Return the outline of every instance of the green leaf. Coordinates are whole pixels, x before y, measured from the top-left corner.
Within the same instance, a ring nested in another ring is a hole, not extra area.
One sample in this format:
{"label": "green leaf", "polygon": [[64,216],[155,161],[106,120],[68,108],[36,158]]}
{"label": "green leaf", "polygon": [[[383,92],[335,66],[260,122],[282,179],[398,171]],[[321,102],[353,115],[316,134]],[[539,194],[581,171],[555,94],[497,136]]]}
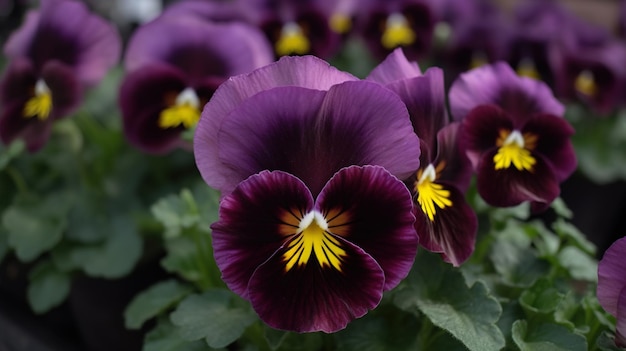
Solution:
{"label": "green leaf", "polygon": [[[176,327],[166,318],[161,318],[158,322],[155,328],[146,334],[142,351],[202,351],[215,350],[206,345],[206,343],[202,341],[189,341],[184,339],[180,336]],[[226,351],[226,349],[218,349],[221,351]]]}
{"label": "green leaf", "polygon": [[191,295],[184,299],[170,316],[172,323],[179,328],[179,333],[184,340],[194,341],[204,338],[209,346],[215,348],[226,347],[240,337],[248,326],[258,319],[251,310],[232,306],[231,304],[235,296],[228,290],[214,289],[208,291],[201,295]]}
{"label": "green leaf", "polygon": [[301,334],[274,329],[264,324],[263,323],[264,331],[264,335],[271,350],[298,351],[316,351],[321,349],[323,344],[322,334],[318,333],[305,333]]}
{"label": "green leaf", "polygon": [[418,255],[414,265],[402,288],[398,290],[394,301],[399,307],[410,311],[417,308],[429,318],[433,324],[449,332],[466,345],[469,349],[478,351],[499,350],[506,344],[503,335],[496,324],[502,312],[501,306],[495,298],[491,296],[482,282],[478,281],[472,287],[468,287],[460,271],[443,262],[440,257],[422,250]]}
{"label": "green leaf", "polygon": [[35,313],[44,313],[57,306],[63,302],[69,294],[70,286],[70,278],[68,274],[58,271],[50,261],[43,261],[34,268],[29,275],[29,284],[27,290],[27,296],[29,304]]}
{"label": "green leaf", "polygon": [[588,240],[586,236],[581,232],[572,224],[562,219],[559,219],[553,223],[553,227],[554,231],[564,239],[570,241],[572,244],[593,257],[596,253],[596,248],[594,244]]}
{"label": "green leaf", "polygon": [[558,259],[561,265],[568,270],[572,278],[592,282],[597,282],[598,273],[597,268],[598,262],[587,253],[574,246],[568,246],[561,250],[558,255]]}
{"label": "green leaf", "polygon": [[19,259],[25,262],[30,262],[46,251],[52,248],[61,240],[67,224],[67,213],[71,198],[66,192],[58,192],[47,195],[44,199],[31,196],[21,196],[16,198],[12,205],[5,210],[2,216],[2,225],[8,230],[8,245],[14,249]]}
{"label": "green leaf", "polygon": [[192,289],[188,285],[184,285],[174,280],[167,280],[153,285],[144,291],[135,296],[126,308],[124,314],[125,326],[129,329],[138,329],[148,320],[155,317],[173,306],[184,297],[190,293]]}
{"label": "green leaf", "polygon": [[0,170],[5,169],[12,159],[13,159],[20,155],[25,149],[25,144],[22,139],[17,139],[10,144],[6,147],[0,145]]}
{"label": "green leaf", "polygon": [[615,336],[613,335],[609,335],[609,333],[605,331],[598,338],[596,342],[596,344],[599,350],[604,351],[623,351],[623,348],[618,347],[615,343]]}
{"label": "green leaf", "polygon": [[551,207],[555,212],[558,216],[563,217],[561,218],[572,219],[573,217],[573,213],[569,208],[565,202],[561,197],[559,197],[555,199],[551,205]]}
{"label": "green leaf", "polygon": [[72,253],[72,260],[78,265],[89,275],[94,277],[115,278],[121,277],[129,273],[134,267],[141,255],[142,251],[142,241],[136,231],[134,225],[128,217],[117,217],[112,219],[108,228],[109,236],[103,243],[96,245],[84,245],[75,248]]}
{"label": "green leaf", "polygon": [[555,311],[559,303],[563,300],[564,296],[554,287],[552,282],[545,279],[540,279],[529,289],[523,292],[519,300],[521,305],[527,312],[535,314],[548,314]]}
{"label": "green leaf", "polygon": [[188,228],[198,223],[199,219],[197,206],[189,190],[183,189],[180,195],[170,195],[161,199],[151,207],[151,211],[155,218],[163,224],[166,230],[165,235],[166,238],[172,238],[178,236],[183,228]]}
{"label": "green leaf", "polygon": [[570,332],[567,328],[554,324],[531,324],[530,326],[526,320],[518,320],[513,325],[513,339],[516,345],[523,351],[587,351],[587,345],[586,339],[581,335]]}

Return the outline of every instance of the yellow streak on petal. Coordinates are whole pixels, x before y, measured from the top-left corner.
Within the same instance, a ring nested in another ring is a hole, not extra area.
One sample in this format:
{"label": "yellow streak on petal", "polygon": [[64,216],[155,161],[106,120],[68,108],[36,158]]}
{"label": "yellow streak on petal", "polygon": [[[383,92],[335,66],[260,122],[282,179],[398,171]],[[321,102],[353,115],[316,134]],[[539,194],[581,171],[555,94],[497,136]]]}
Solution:
{"label": "yellow streak on petal", "polygon": [[445,164],[440,163],[436,169],[430,163],[426,169],[418,171],[417,176],[417,180],[414,186],[417,193],[417,201],[424,213],[426,214],[430,221],[434,221],[438,209],[444,209],[453,205],[453,203],[450,199],[450,191],[445,189],[443,185],[436,183],[437,173],[435,172],[440,172],[445,166]]}
{"label": "yellow streak on petal", "polygon": [[587,96],[591,97],[596,95],[598,91],[598,87],[595,81],[594,76],[592,72],[588,70],[583,70],[577,77],[575,81],[575,89],[579,92]]}
{"label": "yellow streak on petal", "polygon": [[295,23],[288,23],[283,26],[280,36],[275,44],[275,50],[278,56],[282,56],[294,54],[299,55],[307,54],[310,50],[311,45],[309,39],[304,34],[300,26]]}
{"label": "yellow streak on petal", "polygon": [[52,109],[52,96],[50,91],[46,84],[40,79],[35,86],[35,92],[34,96],[27,100],[23,109],[23,117],[28,118],[37,117],[41,121],[46,120],[49,116]]}
{"label": "yellow streak on petal", "polygon": [[388,17],[385,28],[381,40],[383,47],[387,49],[392,49],[401,46],[407,46],[413,44],[416,40],[416,33],[411,29],[407,20],[402,14],[394,13]]}
{"label": "yellow streak on petal", "polygon": [[[319,213],[311,212],[300,222],[301,231],[297,235],[289,244],[282,257],[285,264],[285,271],[288,272],[296,265],[301,266],[306,265],[314,254],[321,268],[328,268],[332,267],[338,271],[342,271],[342,267],[343,257],[347,256],[346,251],[341,247],[341,243],[326,230],[326,223],[323,217]],[[312,219],[309,216],[314,215]]]}

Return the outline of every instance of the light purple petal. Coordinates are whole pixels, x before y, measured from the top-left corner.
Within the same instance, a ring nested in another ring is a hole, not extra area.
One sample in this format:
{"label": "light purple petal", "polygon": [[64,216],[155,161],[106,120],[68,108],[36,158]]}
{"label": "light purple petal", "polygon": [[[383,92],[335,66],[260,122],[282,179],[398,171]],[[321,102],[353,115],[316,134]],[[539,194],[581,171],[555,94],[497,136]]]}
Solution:
{"label": "light purple petal", "polygon": [[415,218],[412,212],[412,202],[410,193],[404,184],[383,168],[376,166],[361,167],[353,166],[340,170],[326,185],[318,198],[316,206],[327,218],[329,231],[340,236],[362,248],[366,253],[373,257],[383,270],[385,275],[384,291],[392,289],[407,275],[413,263],[417,249],[418,237],[413,226]]}
{"label": "light purple petal", "polygon": [[[280,171],[272,172],[265,171],[251,177],[240,183],[234,191],[222,199],[220,205],[219,220],[211,226],[215,260],[222,274],[222,278],[231,290],[245,298],[249,298],[248,284],[255,270],[284,245],[295,232],[301,218],[313,208],[313,199],[310,192],[301,181],[289,174]],[[278,289],[271,289],[276,294]],[[282,267],[284,272],[285,263]]]}
{"label": "light purple petal", "polygon": [[626,236],[614,242],[605,252],[598,264],[598,274],[597,297],[600,304],[608,313],[616,317],[621,314],[622,318],[626,317],[626,309],[620,309],[620,297],[623,293],[626,287],[626,261],[624,258],[626,255]]}
{"label": "light purple petal", "polygon": [[419,140],[413,132],[404,106],[395,94],[377,84],[360,81],[340,84],[332,87],[327,94],[321,91],[294,87],[275,88],[258,94],[242,103],[220,127],[218,143],[220,149],[212,149],[197,142],[195,151],[198,167],[206,182],[211,186],[224,192],[230,191],[236,184],[250,175],[265,169],[278,169],[292,173],[305,182],[316,196],[329,178],[341,168],[353,165],[380,165],[386,167],[392,174],[402,177],[412,174],[419,166]]}
{"label": "light purple petal", "polygon": [[396,81],[416,77],[422,75],[421,71],[417,62],[410,62],[404,54],[401,48],[397,48],[391,53],[385,59],[370,72],[366,79],[385,85]]}
{"label": "light purple petal", "polygon": [[617,319],[616,324],[616,334],[615,341],[616,345],[623,348],[626,347],[626,288],[623,288],[620,294],[618,304],[618,312],[616,318]]}
{"label": "light purple petal", "polygon": [[450,89],[449,95],[450,107],[452,115],[455,120],[462,120],[476,107],[487,104],[494,104],[505,110],[514,118],[516,128],[522,125],[529,116],[538,113],[546,113],[561,116],[564,112],[564,107],[553,95],[548,86],[544,83],[530,78],[518,76],[506,63],[500,62],[476,68],[463,74],[455,81]]}

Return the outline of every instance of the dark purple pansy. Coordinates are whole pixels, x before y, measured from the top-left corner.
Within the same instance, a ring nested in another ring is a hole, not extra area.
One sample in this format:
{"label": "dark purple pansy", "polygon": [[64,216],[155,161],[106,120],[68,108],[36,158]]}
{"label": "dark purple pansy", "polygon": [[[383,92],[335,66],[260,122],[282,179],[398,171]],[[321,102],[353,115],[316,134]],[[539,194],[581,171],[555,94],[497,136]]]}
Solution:
{"label": "dark purple pansy", "polygon": [[393,288],[407,275],[413,263],[417,247],[417,238],[413,225],[414,220],[410,195],[403,183],[383,168],[376,166],[351,166],[336,173],[315,196],[300,179],[281,171],[264,171],[249,178],[238,185],[220,204],[219,220],[211,226],[215,258],[224,280],[234,292],[249,300],[261,319],[274,328],[299,332],[334,332],[344,328],[352,320],[360,317],[378,305],[384,292]]}
{"label": "dark purple pansy", "polygon": [[473,253],[477,228],[477,217],[465,200],[464,194],[469,184],[472,174],[471,164],[457,143],[460,123],[450,123],[445,108],[445,97],[443,71],[438,68],[431,68],[422,75],[417,64],[409,62],[400,49],[396,49],[380,65],[375,68],[367,79],[381,83],[399,95],[407,106],[415,133],[420,137],[421,143],[420,169],[409,177],[404,179],[413,197],[416,217],[415,227],[420,238],[420,244],[430,251],[442,253],[445,260],[458,267]]}
{"label": "dark purple pansy", "polygon": [[341,43],[341,35],[331,29],[330,24],[333,8],[330,1],[326,0],[238,0],[239,7],[251,23],[259,27],[273,44],[276,56],[297,55],[311,54],[323,58],[328,58],[337,52]]}
{"label": "dark purple pansy", "polygon": [[316,197],[330,177],[341,168],[353,165],[381,165],[400,178],[408,177],[419,168],[419,140],[413,131],[405,106],[395,94],[376,83],[361,81],[330,66],[324,61],[313,56],[293,57],[283,58],[250,74],[233,77],[221,85],[204,109],[194,137],[194,153],[198,167],[205,181],[211,186],[225,193],[232,191],[236,185],[251,175],[267,169],[286,171],[300,178]]}
{"label": "dark purple pansy", "polygon": [[28,13],[21,27],[12,33],[4,47],[4,52],[9,61],[0,84],[0,139],[7,144],[17,138],[23,138],[30,152],[38,151],[47,142],[53,121],[66,116],[77,108],[82,99],[84,90],[98,83],[106,73],[108,69],[118,61],[121,49],[121,41],[114,27],[103,19],[91,13],[82,2],[68,0],[43,0],[39,9]]}
{"label": "dark purple pansy", "polygon": [[409,58],[414,59],[423,57],[430,52],[434,27],[436,22],[435,14],[429,1],[423,0],[367,0],[357,9],[357,26],[356,30],[364,39],[371,52],[377,57],[384,58],[396,48],[402,47]]}
{"label": "dark purple pansy", "polygon": [[123,117],[125,135],[133,145],[148,153],[166,153],[177,147],[190,146],[181,139],[181,132],[195,126],[200,117],[201,109],[210,98],[219,85],[231,76],[249,72],[272,61],[273,57],[269,44],[256,28],[242,23],[212,23],[193,17],[163,16],[139,28],[130,40],[124,62],[127,73],[120,90],[119,101]]}
{"label": "dark purple pansy", "polygon": [[608,313],[614,316],[617,320],[615,342],[620,347],[626,347],[626,273],[626,261],[624,258],[626,254],[626,238],[621,238],[612,244],[605,252],[598,265],[598,274],[597,297],[600,304]]}
{"label": "dark purple pansy", "polygon": [[570,138],[574,131],[570,124],[562,117],[564,108],[555,98],[545,83],[530,78],[518,76],[507,64],[502,62],[478,68],[461,75],[453,84],[448,95],[453,118],[463,122],[462,143],[477,174],[477,187],[479,193],[488,204],[496,206],[513,206],[529,200],[535,212],[543,209],[557,197],[560,191],[559,185],[576,169],[576,158]]}

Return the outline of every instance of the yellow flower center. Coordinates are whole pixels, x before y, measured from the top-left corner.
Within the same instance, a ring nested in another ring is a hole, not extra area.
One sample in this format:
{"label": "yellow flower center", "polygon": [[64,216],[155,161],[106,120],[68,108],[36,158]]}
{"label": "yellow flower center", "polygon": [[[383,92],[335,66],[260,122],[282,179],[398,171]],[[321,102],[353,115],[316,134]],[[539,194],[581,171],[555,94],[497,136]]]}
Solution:
{"label": "yellow flower center", "polygon": [[387,19],[384,31],[381,40],[383,47],[387,49],[392,49],[401,46],[407,46],[413,44],[416,40],[416,33],[411,29],[407,20],[402,14],[396,13],[392,13]]}
{"label": "yellow flower center", "polygon": [[47,119],[52,109],[52,98],[50,90],[43,80],[40,79],[36,82],[34,90],[34,96],[32,97],[26,102],[22,112],[24,117],[27,118],[37,117],[41,122]]}
{"label": "yellow flower center", "polygon": [[[450,199],[450,191],[445,189],[442,185],[435,182],[437,178],[437,172],[431,163],[425,169],[417,172],[417,180],[414,185],[417,193],[417,200],[423,212],[426,214],[430,221],[434,221],[437,211],[453,205],[452,201]],[[443,163],[438,166],[438,168],[443,168]]]}
{"label": "yellow flower center", "polygon": [[598,87],[595,81],[594,76],[592,72],[588,70],[583,70],[577,77],[574,84],[577,91],[587,96],[595,96],[598,91]]}
{"label": "yellow flower center", "polygon": [[495,170],[510,168],[512,164],[517,170],[522,171],[524,170],[532,172],[535,164],[536,160],[531,154],[530,150],[532,150],[535,146],[537,139],[535,135],[528,133],[522,135],[519,131],[515,130],[511,132],[502,129],[496,143],[499,148],[496,154],[493,158]]}
{"label": "yellow flower center", "polygon": [[345,34],[349,32],[352,26],[352,22],[350,17],[344,14],[338,13],[334,13],[331,17],[329,21],[329,25],[332,30],[337,33],[341,34]]}
{"label": "yellow flower center", "polygon": [[516,70],[518,75],[524,77],[528,77],[537,80],[541,80],[541,76],[537,70],[535,65],[531,58],[524,57],[519,63]]}
{"label": "yellow flower center", "polygon": [[[322,214],[316,211],[312,211],[307,214],[300,220],[298,224],[295,238],[289,242],[287,249],[283,255],[283,261],[285,264],[285,272],[289,271],[296,265],[301,266],[306,265],[313,255],[314,255],[321,268],[332,267],[339,271],[342,269],[341,265],[343,261],[343,257],[347,256],[346,250],[342,249],[340,241],[335,238],[329,231],[329,226],[326,220]],[[284,225],[294,227],[293,222],[296,217],[290,212],[288,212],[290,219],[284,220]]]}
{"label": "yellow flower center", "polygon": [[299,55],[304,55],[310,51],[310,43],[308,39],[304,34],[301,28],[297,23],[289,22],[283,26],[280,36],[275,44],[275,50],[278,55],[282,56],[294,54]]}
{"label": "yellow flower center", "polygon": [[177,96],[174,105],[163,110],[159,115],[158,124],[160,128],[164,129],[177,127],[182,125],[186,128],[192,128],[197,124],[200,118],[200,112],[199,108],[200,103],[199,99],[194,90],[190,88],[186,88]]}

